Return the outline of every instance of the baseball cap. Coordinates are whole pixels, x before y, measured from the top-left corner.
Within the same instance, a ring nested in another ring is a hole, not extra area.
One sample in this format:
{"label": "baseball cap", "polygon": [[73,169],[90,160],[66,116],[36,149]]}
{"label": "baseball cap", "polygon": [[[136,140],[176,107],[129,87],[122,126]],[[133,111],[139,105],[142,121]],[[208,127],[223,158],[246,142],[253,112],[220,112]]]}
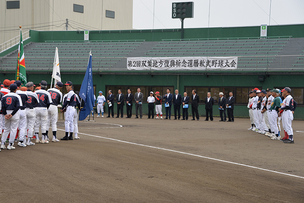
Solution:
{"label": "baseball cap", "polygon": [[28,82],[26,85],[27,88],[34,86],[35,86],[33,82]]}
{"label": "baseball cap", "polygon": [[11,82],[10,80],[11,84],[15,83],[15,80],[11,80]]}
{"label": "baseball cap", "polygon": [[55,84],[58,85],[56,86],[63,87],[63,83],[59,81]]}
{"label": "baseball cap", "polygon": [[273,89],[272,92],[279,93],[281,92],[277,89]]}
{"label": "baseball cap", "polygon": [[224,95],[224,93],[222,92],[220,92],[219,95]]}
{"label": "baseball cap", "polygon": [[156,91],[155,94],[159,94],[159,91]]}
{"label": "baseball cap", "polygon": [[6,78],[3,82],[4,86],[5,86],[9,87],[11,83],[11,81],[7,79]]}
{"label": "baseball cap", "polygon": [[21,81],[18,80],[14,82],[19,88],[21,85]]}
{"label": "baseball cap", "polygon": [[17,88],[17,84],[14,83],[10,85],[9,89],[12,91],[16,90]]}
{"label": "baseball cap", "polygon": [[261,90],[257,89],[259,90],[256,90],[256,93],[261,93]]}
{"label": "baseball cap", "polygon": [[64,84],[67,85],[72,86],[74,84],[70,81],[68,81]]}
{"label": "baseball cap", "polygon": [[261,92],[265,94],[267,94],[266,90],[262,90]]}
{"label": "baseball cap", "polygon": [[20,90],[23,91],[27,91],[27,87],[21,87]]}
{"label": "baseball cap", "polygon": [[99,91],[99,93],[104,93],[101,91]]}
{"label": "baseball cap", "polygon": [[150,91],[150,94],[153,94],[153,91]]}
{"label": "baseball cap", "polygon": [[289,87],[285,87],[282,91],[283,92],[284,91],[288,91],[286,92],[291,93],[291,89]]}
{"label": "baseball cap", "polygon": [[40,84],[40,85],[47,86],[47,82],[44,80],[42,80]]}

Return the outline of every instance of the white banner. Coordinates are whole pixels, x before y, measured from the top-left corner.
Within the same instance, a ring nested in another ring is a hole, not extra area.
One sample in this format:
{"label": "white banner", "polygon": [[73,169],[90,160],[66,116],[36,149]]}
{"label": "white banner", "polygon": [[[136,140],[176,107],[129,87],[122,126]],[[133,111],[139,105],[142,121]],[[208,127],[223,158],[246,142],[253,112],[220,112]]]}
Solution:
{"label": "white banner", "polygon": [[148,57],[133,57],[131,58],[127,58],[127,69],[130,70],[191,70],[222,69],[237,69],[238,57],[152,57],[154,58]]}
{"label": "white banner", "polygon": [[267,24],[262,24],[260,28],[260,37],[267,37]]}

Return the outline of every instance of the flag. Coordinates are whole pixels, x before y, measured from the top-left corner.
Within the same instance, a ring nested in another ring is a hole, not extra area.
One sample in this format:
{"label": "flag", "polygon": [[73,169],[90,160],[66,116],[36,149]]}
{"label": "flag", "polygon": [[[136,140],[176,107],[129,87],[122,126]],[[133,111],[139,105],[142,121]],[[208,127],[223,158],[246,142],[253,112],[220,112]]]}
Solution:
{"label": "flag", "polygon": [[80,98],[84,101],[84,105],[79,114],[79,120],[84,120],[90,113],[93,109],[94,103],[94,91],[93,84],[92,65],[92,55],[90,51],[90,54],[87,68],[86,73],[82,82],[82,83],[79,94]]}
{"label": "flag", "polygon": [[55,85],[59,80],[61,83],[61,78],[60,71],[59,60],[58,49],[56,46],[55,53],[53,67],[52,79],[52,83],[54,78],[55,82],[54,80],[54,87]]}
{"label": "flag", "polygon": [[25,61],[23,45],[22,34],[21,25],[20,28],[20,40],[18,48],[18,56],[16,72],[16,80],[20,80],[23,84],[26,84],[27,82],[26,72]]}

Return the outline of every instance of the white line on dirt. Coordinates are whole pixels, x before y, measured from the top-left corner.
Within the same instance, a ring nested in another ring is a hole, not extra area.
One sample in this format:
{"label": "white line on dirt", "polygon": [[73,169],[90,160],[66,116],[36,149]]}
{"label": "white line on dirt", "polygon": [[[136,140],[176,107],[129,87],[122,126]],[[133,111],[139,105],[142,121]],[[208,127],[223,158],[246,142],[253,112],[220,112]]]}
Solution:
{"label": "white line on dirt", "polygon": [[[229,161],[219,159],[190,153],[186,152],[159,147],[143,144],[127,141],[114,138],[100,136],[84,133],[77,133],[80,134],[85,135],[91,137],[93,137],[101,139],[109,140],[122,143],[138,146],[160,150],[170,152],[176,153],[189,156],[196,157],[204,159],[212,160],[213,161],[225,163],[234,165],[241,166],[253,169],[264,171],[268,172],[282,175],[297,178],[304,179],[304,177],[302,176],[295,175],[277,171],[263,168],[258,167],[240,163]],[[63,129],[59,129],[57,130],[66,131]],[[123,127],[122,125],[116,124],[116,125]]]}

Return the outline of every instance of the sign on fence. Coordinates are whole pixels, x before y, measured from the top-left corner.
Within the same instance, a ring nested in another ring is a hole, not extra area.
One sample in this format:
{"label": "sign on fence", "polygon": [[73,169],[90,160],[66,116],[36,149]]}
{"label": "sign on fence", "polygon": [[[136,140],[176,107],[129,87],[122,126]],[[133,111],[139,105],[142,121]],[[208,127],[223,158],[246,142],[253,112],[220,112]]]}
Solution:
{"label": "sign on fence", "polygon": [[133,57],[131,58],[127,58],[127,69],[130,70],[195,70],[230,69],[237,69],[238,61],[238,57],[152,57],[154,58],[146,57]]}

